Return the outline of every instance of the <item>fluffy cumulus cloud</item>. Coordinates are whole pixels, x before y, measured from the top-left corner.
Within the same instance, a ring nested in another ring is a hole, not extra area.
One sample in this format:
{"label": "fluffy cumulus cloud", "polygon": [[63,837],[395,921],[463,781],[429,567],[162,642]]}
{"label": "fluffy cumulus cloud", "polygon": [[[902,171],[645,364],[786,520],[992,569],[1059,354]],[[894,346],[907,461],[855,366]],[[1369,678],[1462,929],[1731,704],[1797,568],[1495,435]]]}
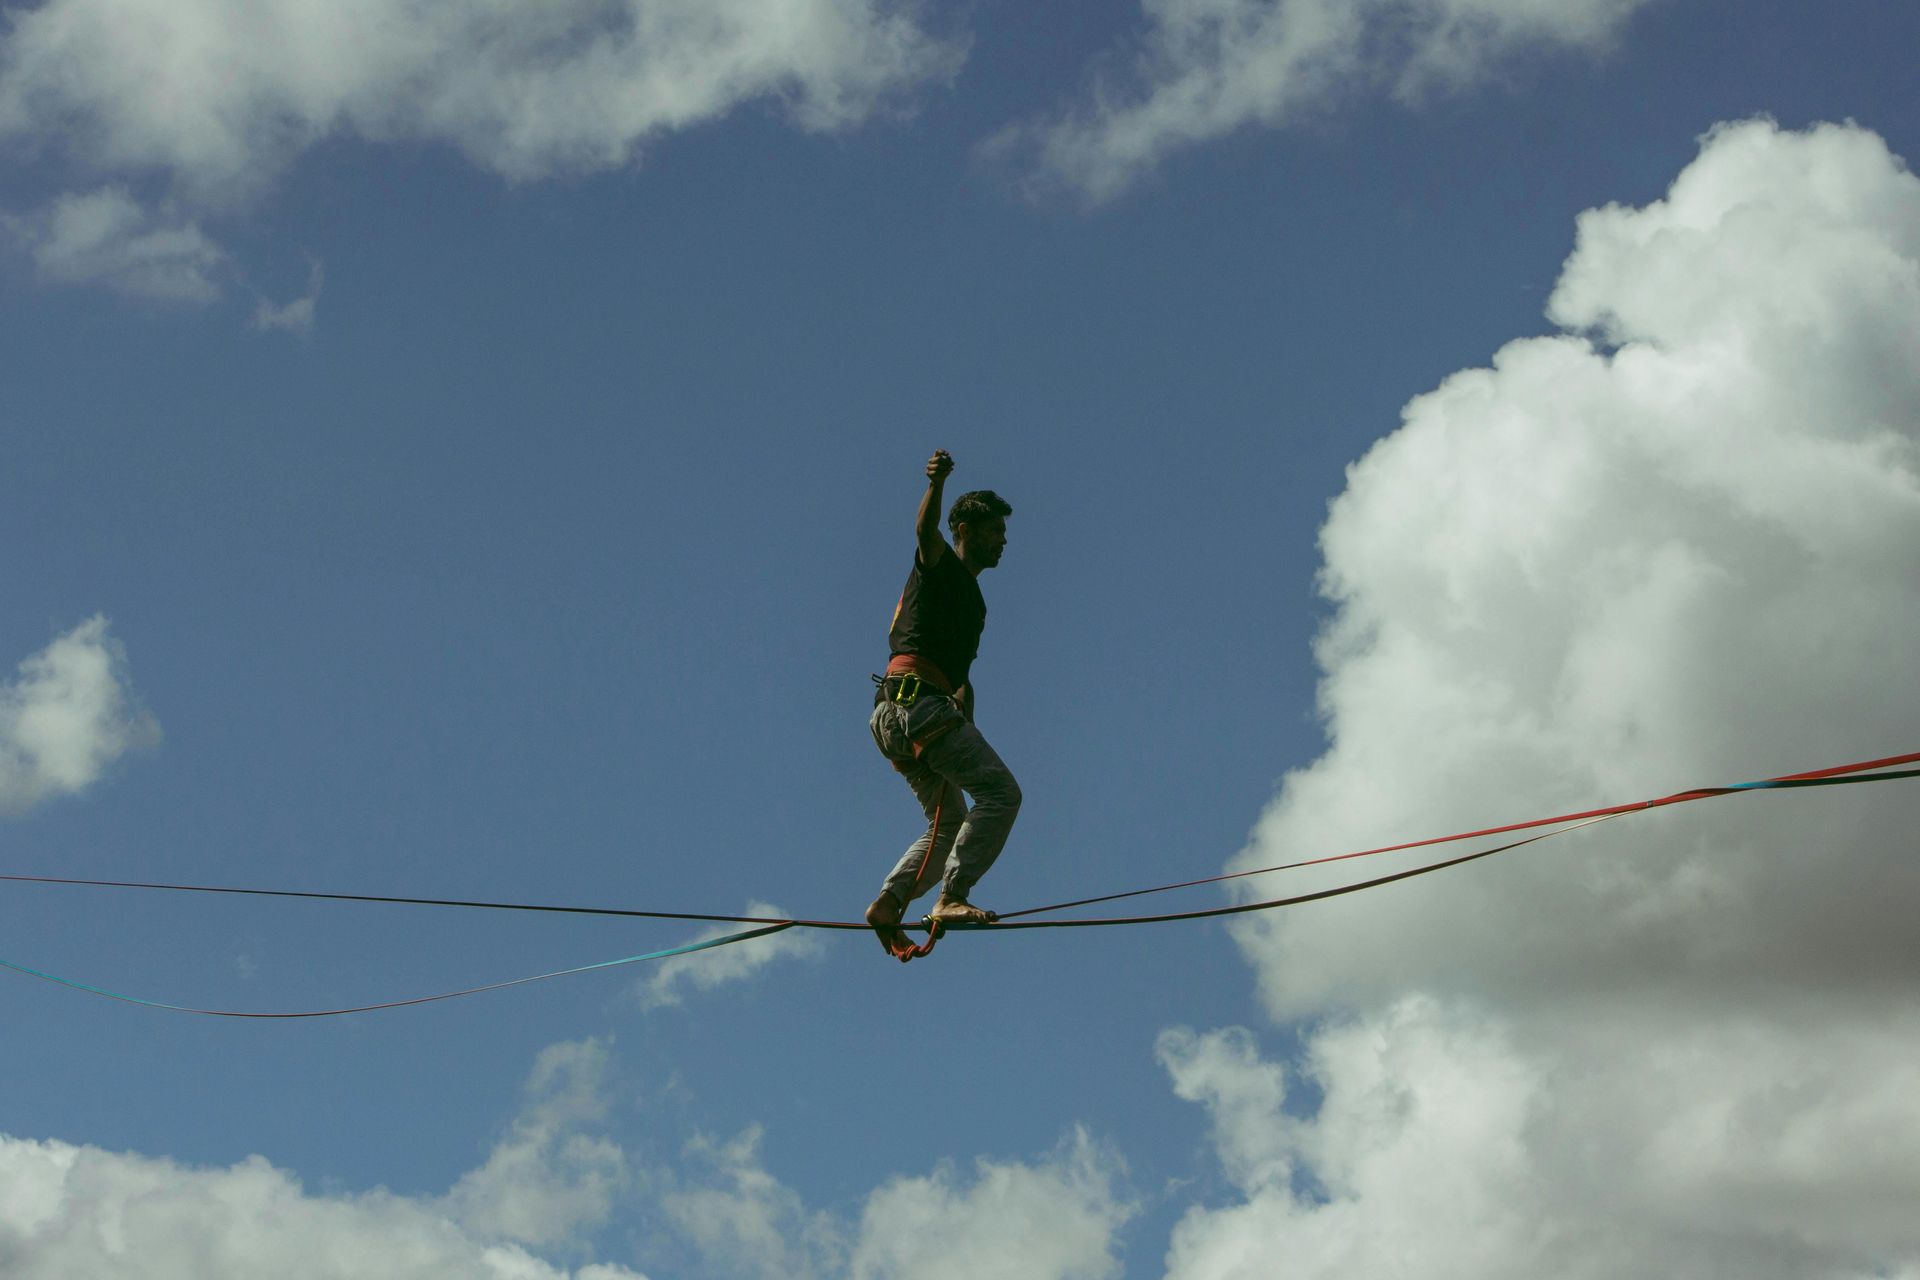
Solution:
{"label": "fluffy cumulus cloud", "polygon": [[729,1141],[695,1140],[680,1169],[662,1176],[661,1205],[670,1223],[707,1263],[727,1275],[778,1280],[848,1277],[852,1280],[949,1280],[987,1275],[1013,1280],[1103,1280],[1119,1274],[1118,1232],[1137,1210],[1122,1189],[1126,1168],[1119,1156],[1079,1129],[1069,1134],[1053,1151],[1032,1162],[977,1159],[968,1174],[944,1163],[928,1175],[896,1178],[869,1192],[857,1223],[807,1207],[800,1196],[766,1170],[759,1156],[760,1131],[755,1128]]}
{"label": "fluffy cumulus cloud", "polygon": [[[1874,134],[1852,126],[1789,132],[1761,120],[1716,129],[1662,201],[1588,212],[1549,308],[1560,334],[1517,342],[1408,405],[1402,426],[1355,465],[1323,531],[1324,589],[1336,610],[1320,642],[1328,752],[1285,782],[1240,867],[1911,750],[1920,694],[1906,651],[1920,624],[1920,203],[1920,183]],[[1161,1051],[1178,1091],[1213,1112],[1233,1202],[1190,1212],[1170,1254],[1176,1277],[1255,1276],[1276,1249],[1302,1274],[1826,1276],[1920,1275],[1920,1008],[1913,1003],[1920,876],[1911,854],[1913,782],[1822,791],[1752,793],[1638,814],[1453,871],[1242,923],[1236,932],[1276,1016],[1322,1018],[1302,1068],[1315,1085],[1303,1107],[1285,1106],[1287,1074],[1236,1033],[1170,1035]]]}
{"label": "fluffy cumulus cloud", "polygon": [[80,792],[93,783],[124,753],[157,741],[159,724],[138,706],[125,675],[124,653],[109,633],[107,619],[95,616],[20,663],[15,679],[0,686],[0,814],[21,812],[50,797]]}
{"label": "fluffy cumulus cloud", "polygon": [[355,1195],[316,1194],[257,1155],[225,1169],[191,1168],[161,1159],[0,1135],[0,1271],[14,1280],[60,1280],[81,1275],[99,1280],[233,1280],[269,1275],[294,1280],[355,1280],[366,1275],[421,1280],[645,1280],[638,1272],[613,1264],[590,1264],[571,1270],[545,1262],[523,1246],[543,1244],[606,1216],[604,1185],[619,1163],[601,1147],[582,1153],[579,1124],[598,1116],[597,1075],[605,1050],[588,1042],[552,1047],[537,1062],[526,1112],[488,1162],[440,1202],[376,1191]]}
{"label": "fluffy cumulus cloud", "polygon": [[[825,132],[855,124],[956,71],[965,49],[922,28],[911,0],[337,0],[46,0],[9,12],[0,40],[0,139],[21,153],[53,153],[76,170],[154,186],[168,207],[227,212],[253,197],[304,150],[325,138],[449,144],[483,168],[513,180],[630,165],[650,140],[718,118],[749,101],[774,102],[801,129]],[[169,227],[120,188],[79,199],[115,203],[86,222],[88,259],[159,255],[210,264],[219,254],[190,223]],[[64,202],[38,218],[12,221],[38,260]]]}
{"label": "fluffy cumulus cloud", "polygon": [[1096,201],[1110,198],[1171,152],[1251,125],[1278,126],[1357,91],[1385,92],[1404,102],[1473,85],[1519,55],[1538,50],[1597,50],[1608,46],[1630,15],[1649,0],[1141,0],[1146,29],[1137,47],[1094,80],[1088,98],[1050,119],[1013,127],[988,143],[988,151],[1032,169],[1043,183],[1061,183]]}
{"label": "fluffy cumulus cloud", "polygon": [[528,1083],[525,1107],[483,1165],[463,1176],[442,1203],[449,1217],[477,1232],[538,1246],[578,1243],[584,1234],[607,1220],[617,1198],[632,1181],[625,1151],[593,1129],[607,1120],[609,1055],[605,1043],[591,1040],[552,1045],[538,1056]]}
{"label": "fluffy cumulus cloud", "polygon": [[[747,980],[777,961],[812,959],[822,953],[822,944],[816,932],[792,929],[724,947],[663,960],[652,964],[649,975],[636,986],[641,1006],[649,1009],[680,1004],[690,992],[706,992],[730,983]],[[756,900],[747,903],[742,915],[783,920],[789,916],[774,904]],[[704,930],[689,941],[705,941],[737,932],[748,926],[725,924]]]}
{"label": "fluffy cumulus cloud", "polygon": [[765,1168],[761,1155],[762,1130],[755,1126],[727,1141],[701,1135],[688,1144],[680,1168],[660,1174],[660,1204],[666,1218],[698,1255],[722,1273],[748,1280],[802,1280],[838,1274],[847,1249],[846,1227],[831,1215],[808,1208],[801,1196]]}
{"label": "fluffy cumulus cloud", "polygon": [[1326,1028],[1313,1039],[1303,1073],[1321,1099],[1305,1118],[1283,1109],[1287,1071],[1259,1056],[1247,1032],[1167,1033],[1160,1052],[1180,1095],[1207,1108],[1235,1203],[1189,1210],[1174,1232],[1168,1257],[1169,1280],[1249,1280],[1270,1275],[1279,1256],[1293,1277],[1418,1276],[1447,1280],[1511,1280],[1548,1275],[1591,1280],[1640,1275],[1746,1278],[1914,1276],[1920,1261],[1911,1209],[1920,1191],[1913,1153],[1920,1138],[1920,1070],[1913,1053],[1920,1018],[1909,1013],[1881,1026],[1858,1024],[1813,1038],[1763,1020],[1726,1017],[1652,1037],[1632,1019],[1607,1019],[1567,1036],[1413,995]]}
{"label": "fluffy cumulus cloud", "polygon": [[847,1274],[858,1280],[954,1280],[989,1275],[1010,1280],[1100,1280],[1120,1274],[1114,1250],[1117,1231],[1134,1213],[1134,1206],[1116,1188],[1125,1168],[1117,1156],[1077,1129],[1048,1157],[1035,1165],[977,1160],[970,1186],[946,1166],[927,1176],[898,1179],[876,1190],[868,1199]]}

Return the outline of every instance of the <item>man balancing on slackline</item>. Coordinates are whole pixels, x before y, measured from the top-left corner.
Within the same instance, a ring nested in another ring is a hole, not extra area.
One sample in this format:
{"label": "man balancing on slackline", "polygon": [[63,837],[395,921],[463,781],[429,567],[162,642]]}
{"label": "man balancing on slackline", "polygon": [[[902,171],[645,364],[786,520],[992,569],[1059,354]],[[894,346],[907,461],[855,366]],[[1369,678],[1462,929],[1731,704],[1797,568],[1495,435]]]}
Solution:
{"label": "man balancing on slackline", "polygon": [[889,953],[905,960],[917,953],[900,923],[907,906],[939,881],[943,891],[929,918],[942,924],[991,922],[992,914],[970,904],[967,895],[1001,852],[1021,804],[1021,791],[1010,771],[973,724],[973,690],[969,677],[987,612],[976,578],[1001,560],[1011,506],[990,490],[969,492],[956,499],[947,518],[954,542],[951,548],[938,530],[943,484],[954,465],[950,454],[939,449],[926,464],[928,486],[919,507],[916,524],[917,551],[889,631],[891,659],[880,683],[869,725],[879,749],[908,782],[927,817],[929,828],[902,856],[864,917]]}

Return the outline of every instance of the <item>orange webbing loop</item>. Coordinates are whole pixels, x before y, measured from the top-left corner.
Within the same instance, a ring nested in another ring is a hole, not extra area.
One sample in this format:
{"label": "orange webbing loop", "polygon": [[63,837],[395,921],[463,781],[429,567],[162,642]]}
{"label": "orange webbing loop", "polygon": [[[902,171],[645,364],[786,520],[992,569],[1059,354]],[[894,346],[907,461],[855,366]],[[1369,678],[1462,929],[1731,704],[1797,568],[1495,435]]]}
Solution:
{"label": "orange webbing loop", "polygon": [[943,931],[943,924],[929,916],[924,919],[928,929],[927,939],[923,944],[912,945],[903,950],[899,950],[894,953],[901,963],[907,963],[916,958],[926,956],[931,953]]}

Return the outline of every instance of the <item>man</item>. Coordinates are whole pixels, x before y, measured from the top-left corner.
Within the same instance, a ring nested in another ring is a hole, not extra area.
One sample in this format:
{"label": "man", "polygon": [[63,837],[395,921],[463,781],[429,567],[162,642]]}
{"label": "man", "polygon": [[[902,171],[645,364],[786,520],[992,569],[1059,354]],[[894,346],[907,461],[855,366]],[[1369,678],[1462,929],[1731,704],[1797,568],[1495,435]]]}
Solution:
{"label": "man", "polygon": [[990,490],[962,494],[947,517],[954,544],[949,547],[938,526],[944,482],[954,465],[949,453],[936,450],[926,467],[928,483],[916,520],[917,551],[890,630],[890,661],[869,723],[880,752],[905,776],[928,819],[928,829],[901,857],[865,917],[889,953],[904,960],[917,953],[900,923],[907,906],[939,881],[943,889],[930,917],[943,924],[991,922],[993,916],[968,902],[969,891],[999,855],[1021,805],[1021,790],[1009,770],[973,724],[974,693],[969,677],[987,611],[976,578],[1000,562],[1011,506]]}

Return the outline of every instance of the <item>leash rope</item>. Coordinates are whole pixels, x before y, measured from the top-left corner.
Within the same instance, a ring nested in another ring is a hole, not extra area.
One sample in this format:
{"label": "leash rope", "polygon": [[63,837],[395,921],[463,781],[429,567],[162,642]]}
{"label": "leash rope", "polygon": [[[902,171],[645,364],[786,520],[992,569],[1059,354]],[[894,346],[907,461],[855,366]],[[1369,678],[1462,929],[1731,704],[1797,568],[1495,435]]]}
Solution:
{"label": "leash rope", "polygon": [[[903,949],[896,949],[890,945],[889,949],[902,964],[930,955],[943,931],[930,915],[925,918],[927,937],[924,943],[910,945]],[[928,836],[928,845],[916,874],[916,889],[923,878],[937,845],[943,813],[945,783],[943,779],[942,788],[942,799],[937,801]]]}
{"label": "leash rope", "polygon": [[[1005,913],[991,924],[932,921],[897,928],[926,930],[930,936],[912,954],[927,955],[943,931],[1102,927],[1207,919],[1299,905],[1354,893],[1454,867],[1625,815],[1681,803],[1751,791],[1844,785],[1920,777],[1920,768],[1896,768],[1920,763],[1919,752],[1732,785],[1691,789],[1662,797],[1554,816]],[[860,922],[451,899],[38,876],[0,873],[3,882],[534,912],[753,925],[757,927],[711,939],[634,956],[426,996],[344,1008],[293,1012],[251,1012],[204,1009],[137,998],[0,959],[0,967],[70,988],[145,1007],[217,1017],[268,1019],[313,1018],[406,1007],[716,948],[794,928],[869,931],[871,926]],[[1131,916],[1034,920],[1020,918],[1101,903],[1382,854],[1529,830],[1539,832],[1517,840],[1386,875],[1305,894],[1181,912]],[[937,840],[939,810],[932,833]]]}

